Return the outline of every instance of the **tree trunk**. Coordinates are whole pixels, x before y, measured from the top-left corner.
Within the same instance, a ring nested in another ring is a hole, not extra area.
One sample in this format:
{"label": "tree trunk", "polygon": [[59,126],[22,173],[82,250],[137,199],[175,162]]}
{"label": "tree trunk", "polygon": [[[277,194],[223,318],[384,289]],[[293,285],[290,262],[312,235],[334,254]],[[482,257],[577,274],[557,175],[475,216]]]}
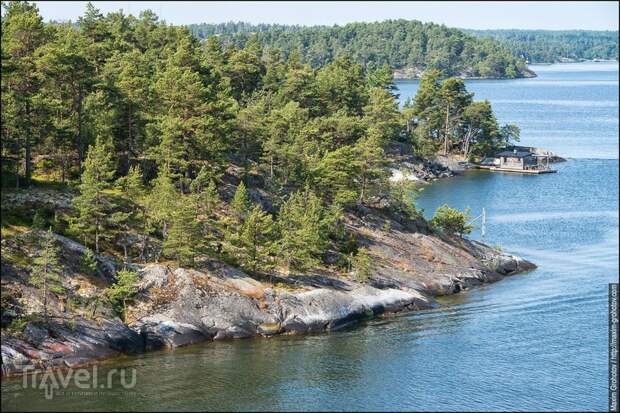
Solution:
{"label": "tree trunk", "polygon": [[273,180],[274,174],[274,158],[272,155],[270,158],[270,179]]}
{"label": "tree trunk", "polygon": [[44,266],[43,279],[43,304],[44,316],[46,324],[48,324],[47,300],[47,274],[48,270],[47,265]]}
{"label": "tree trunk", "polygon": [[85,150],[81,132],[82,128],[82,98],[80,95],[77,102],[77,127],[76,140],[76,144],[78,151],[78,158],[80,174],[82,171],[82,165],[84,160],[85,154]]}
{"label": "tree trunk", "polygon": [[99,218],[96,218],[95,231],[95,250],[98,255],[99,252]]}
{"label": "tree trunk", "polygon": [[444,156],[448,156],[448,149],[449,129],[449,113],[450,105],[448,101],[446,111],[446,123],[445,127],[444,146]]}
{"label": "tree trunk", "polygon": [[127,246],[127,242],[125,242],[126,243],[123,243],[124,257],[124,261],[125,267],[128,263],[128,257]]}
{"label": "tree trunk", "polygon": [[31,180],[32,171],[31,160],[31,136],[30,119],[30,104],[26,102],[26,115],[28,118],[28,126],[26,132],[25,140],[24,144],[25,150],[25,185],[26,188],[30,186]]}
{"label": "tree trunk", "polygon": [[126,164],[126,170],[129,171],[130,163],[130,159],[133,147],[132,126],[132,106],[130,102],[128,110],[128,139],[127,143]]}
{"label": "tree trunk", "polygon": [[63,155],[61,155],[61,183],[65,184],[66,170],[66,157]]}
{"label": "tree trunk", "polygon": [[15,177],[16,189],[20,189],[19,172],[19,162],[17,161],[14,162],[15,166]]}
{"label": "tree trunk", "polygon": [[361,182],[360,195],[359,200],[360,204],[363,204],[364,202],[365,192],[366,182],[366,178],[365,173],[362,177]]}

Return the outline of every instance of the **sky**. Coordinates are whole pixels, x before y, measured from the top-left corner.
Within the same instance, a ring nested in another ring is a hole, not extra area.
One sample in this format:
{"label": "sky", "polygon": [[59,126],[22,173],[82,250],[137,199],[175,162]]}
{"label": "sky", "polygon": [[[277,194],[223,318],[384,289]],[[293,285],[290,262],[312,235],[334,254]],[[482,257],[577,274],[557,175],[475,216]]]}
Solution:
{"label": "sky", "polygon": [[[302,1],[279,2],[225,1],[203,2],[182,1],[178,2],[154,1],[92,1],[104,14],[121,9],[127,14],[137,15],[142,10],[151,9],[168,23],[178,24],[203,23],[218,23],[230,21],[244,21],[254,23],[270,23],[312,25],[329,25],[360,21],[369,22],[400,18],[439,23],[452,27],[479,29],[549,29],[618,30],[618,2],[579,2],[549,1],[515,2],[505,1],[489,2],[483,1],[461,2],[457,1],[417,2],[336,2]],[[36,1],[44,20],[76,20],[84,12],[86,1]]]}

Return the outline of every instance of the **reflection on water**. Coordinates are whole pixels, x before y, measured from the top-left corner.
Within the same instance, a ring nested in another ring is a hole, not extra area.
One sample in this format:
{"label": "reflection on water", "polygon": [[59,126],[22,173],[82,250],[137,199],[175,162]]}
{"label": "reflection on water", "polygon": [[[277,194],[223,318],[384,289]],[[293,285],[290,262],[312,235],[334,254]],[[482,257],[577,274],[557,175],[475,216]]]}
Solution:
{"label": "reflection on water", "polygon": [[[104,394],[100,396],[65,395],[46,402],[41,390],[23,389],[20,380],[5,380],[2,384],[2,409],[111,410],[475,410],[543,410],[600,411],[607,408],[607,283],[618,279],[618,159],[573,159],[557,166],[559,173],[539,176],[525,176],[479,171],[435,183],[424,190],[418,203],[429,217],[443,202],[459,208],[470,206],[475,216],[485,208],[489,218],[485,241],[530,258],[540,266],[537,270],[440,300],[442,306],[432,310],[375,320],[347,330],[303,337],[281,337],[200,344],[186,348],[118,359],[102,365],[101,374],[114,367],[138,368],[137,385],[129,394]],[[614,119],[591,130],[592,124],[575,122],[573,136],[604,143],[594,149],[603,158],[618,158],[608,149],[617,149],[617,110]],[[477,82],[476,86],[501,97],[510,82]],[[576,70],[568,75],[549,71],[554,76],[567,78],[617,76]],[[550,129],[546,139],[562,139],[554,144],[561,152],[572,145],[569,138],[555,137]],[[535,97],[522,89],[514,99],[538,99],[544,92],[532,87]],[[570,105],[564,105],[564,123],[575,115]],[[563,88],[570,96],[554,91],[564,101],[573,99],[574,90]],[[616,92],[607,90],[599,99],[609,101]],[[547,72],[541,72],[539,78],[519,82],[542,82]],[[583,100],[596,99],[584,87]],[[505,112],[503,116],[518,118],[522,114]],[[535,133],[547,133],[539,124]],[[480,238],[478,229],[471,236]]]}

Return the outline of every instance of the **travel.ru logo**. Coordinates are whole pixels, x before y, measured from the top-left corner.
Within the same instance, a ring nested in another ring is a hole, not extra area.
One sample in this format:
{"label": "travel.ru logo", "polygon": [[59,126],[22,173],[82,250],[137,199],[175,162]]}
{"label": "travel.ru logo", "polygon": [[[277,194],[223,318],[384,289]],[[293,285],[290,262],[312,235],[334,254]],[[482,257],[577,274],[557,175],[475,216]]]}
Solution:
{"label": "travel.ru logo", "polygon": [[[64,395],[69,387],[79,389],[76,393],[85,396],[95,396],[120,387],[124,389],[131,389],[135,387],[137,380],[135,368],[126,369],[122,368],[118,369],[110,369],[104,377],[99,377],[97,365],[89,369],[85,368],[58,370],[47,369],[47,370],[36,370],[31,366],[26,366],[23,370],[24,374],[22,384],[24,388],[42,389],[44,392],[45,399],[50,400],[59,395]],[[28,372],[31,370],[35,370],[31,373]]]}

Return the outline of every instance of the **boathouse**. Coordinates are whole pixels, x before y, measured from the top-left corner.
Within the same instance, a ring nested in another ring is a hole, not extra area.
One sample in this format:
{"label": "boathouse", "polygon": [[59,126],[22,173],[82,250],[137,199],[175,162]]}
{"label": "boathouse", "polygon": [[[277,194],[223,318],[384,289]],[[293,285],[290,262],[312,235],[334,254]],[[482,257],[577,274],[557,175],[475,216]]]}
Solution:
{"label": "boathouse", "polygon": [[515,149],[512,151],[506,151],[498,153],[496,157],[499,161],[499,168],[511,169],[520,170],[537,169],[538,165],[538,161],[536,156],[532,153],[527,151],[519,151]]}

